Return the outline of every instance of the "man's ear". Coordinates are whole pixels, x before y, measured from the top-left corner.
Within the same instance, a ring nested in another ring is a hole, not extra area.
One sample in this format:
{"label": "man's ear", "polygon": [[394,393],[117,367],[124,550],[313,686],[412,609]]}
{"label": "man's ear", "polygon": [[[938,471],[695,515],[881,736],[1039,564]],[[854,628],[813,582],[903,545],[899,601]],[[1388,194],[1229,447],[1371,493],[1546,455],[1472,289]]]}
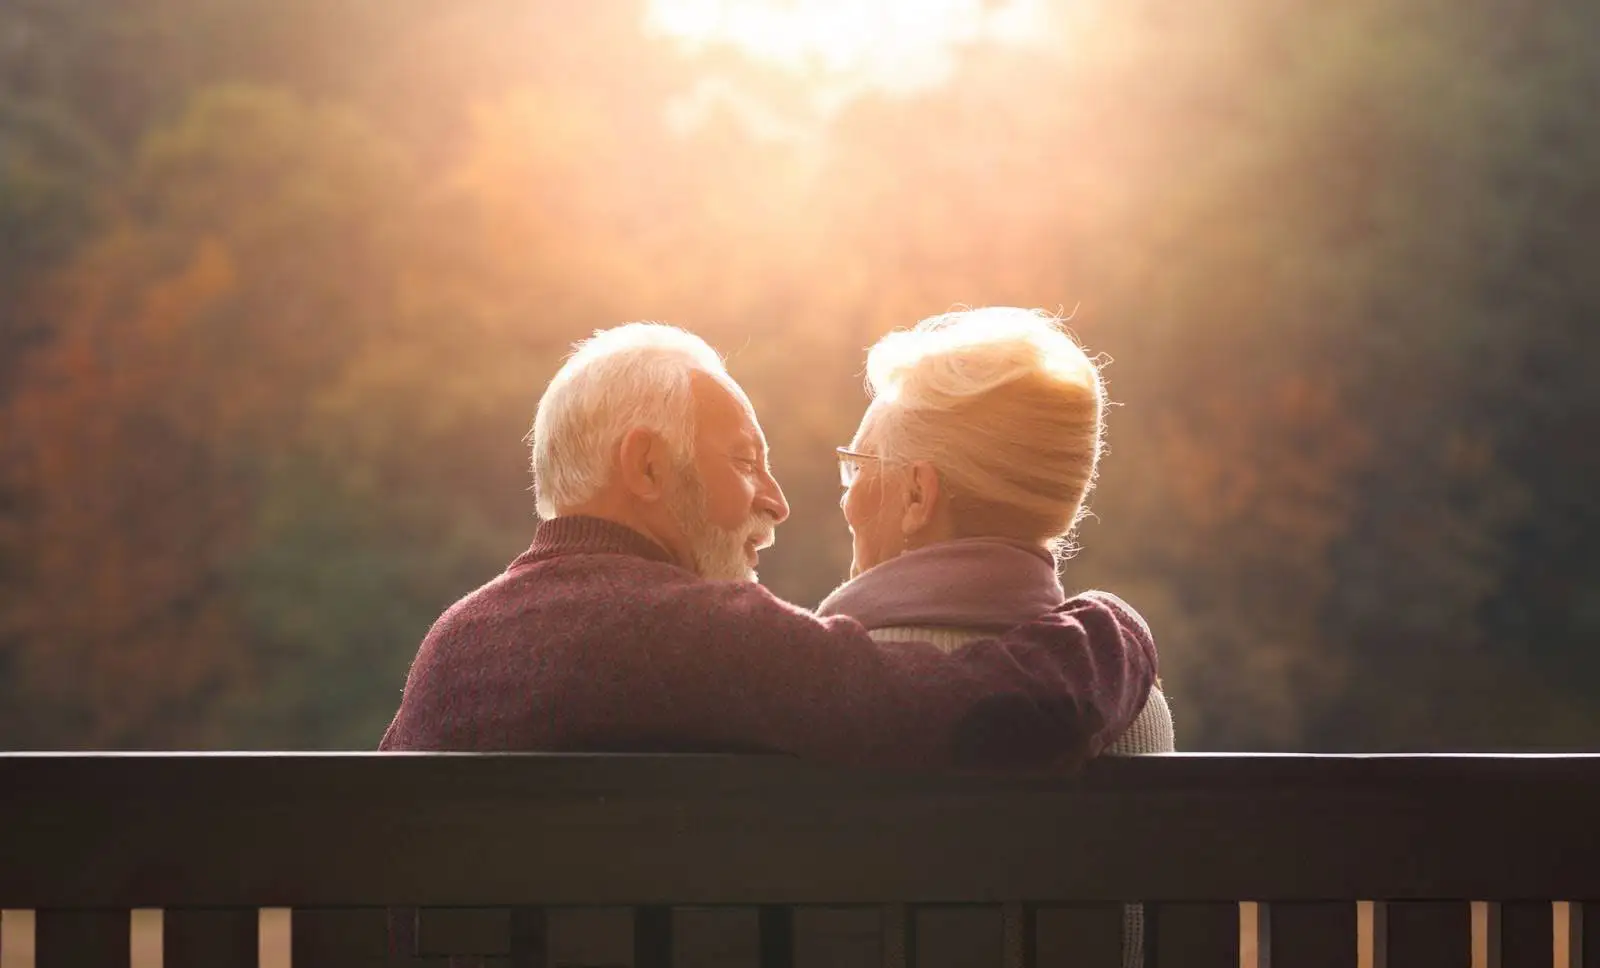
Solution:
{"label": "man's ear", "polygon": [[908,537],[922,530],[934,519],[941,493],[941,484],[938,473],[931,463],[924,461],[915,461],[909,466],[906,482],[906,499],[902,522],[902,533]]}
{"label": "man's ear", "polygon": [[670,454],[664,440],[653,431],[643,428],[634,428],[626,433],[620,444],[618,454],[618,479],[629,493],[642,500],[654,502],[663,496],[671,465]]}

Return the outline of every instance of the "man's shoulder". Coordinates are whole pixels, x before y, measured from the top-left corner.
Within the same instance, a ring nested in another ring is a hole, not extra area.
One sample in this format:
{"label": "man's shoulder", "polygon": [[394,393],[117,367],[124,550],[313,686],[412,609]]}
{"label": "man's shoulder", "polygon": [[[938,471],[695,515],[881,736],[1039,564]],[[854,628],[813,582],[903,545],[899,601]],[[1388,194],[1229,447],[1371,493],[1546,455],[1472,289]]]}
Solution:
{"label": "man's shoulder", "polygon": [[692,591],[704,582],[691,572],[673,564],[621,553],[596,552],[592,553],[570,553],[542,558],[524,556],[478,591],[487,596],[500,595],[521,596],[551,594],[573,594],[581,597],[604,596],[618,590],[631,588],[637,591]]}
{"label": "man's shoulder", "polygon": [[805,614],[803,609],[783,601],[755,582],[708,581],[677,565],[624,554],[576,553],[542,558],[521,557],[499,575],[460,599],[441,618],[441,623],[454,624],[491,616],[501,620],[516,615],[530,620],[570,618],[572,611],[594,611],[598,617],[624,618],[645,613],[658,614],[680,611],[687,615],[705,617],[771,616],[784,613]]}

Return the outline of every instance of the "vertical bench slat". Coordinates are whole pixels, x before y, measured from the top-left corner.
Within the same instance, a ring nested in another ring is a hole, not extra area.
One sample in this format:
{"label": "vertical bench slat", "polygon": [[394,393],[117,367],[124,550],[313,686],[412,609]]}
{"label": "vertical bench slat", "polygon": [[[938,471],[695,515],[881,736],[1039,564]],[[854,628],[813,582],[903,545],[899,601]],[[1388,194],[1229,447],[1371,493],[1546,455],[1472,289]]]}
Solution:
{"label": "vertical bench slat", "polygon": [[1500,968],[1501,948],[1501,928],[1500,907],[1498,903],[1475,901],[1469,904],[1471,940],[1471,968]]}
{"label": "vertical bench slat", "polygon": [[1239,903],[1239,968],[1269,968],[1271,952],[1271,910],[1267,903],[1251,901]]}
{"label": "vertical bench slat", "polygon": [[821,907],[804,906],[793,909],[793,968],[880,968],[882,961],[882,928],[879,909],[874,907]]}
{"label": "vertical bench slat", "polygon": [[673,913],[671,907],[655,905],[638,906],[633,909],[633,968],[672,968],[673,952]]}
{"label": "vertical bench slat", "polygon": [[131,913],[126,910],[107,911],[57,910],[43,909],[34,912],[34,955],[36,968],[79,968],[83,966],[105,966],[109,968],[127,968],[130,964],[131,938]]}
{"label": "vertical bench slat", "polygon": [[291,915],[291,947],[293,968],[384,968],[388,962],[388,912],[384,909],[314,909],[296,908]]}
{"label": "vertical bench slat", "polygon": [[158,908],[137,908],[131,911],[130,927],[131,931],[131,958],[132,968],[161,968],[163,955],[164,912]]}
{"label": "vertical bench slat", "polygon": [[1357,968],[1358,946],[1356,902],[1337,903],[1276,903],[1262,906],[1269,910],[1270,964],[1290,968]]}
{"label": "vertical bench slat", "polygon": [[1357,968],[1386,968],[1387,948],[1387,907],[1384,902],[1363,900],[1357,902]]}
{"label": "vertical bench slat", "polygon": [[[291,908],[277,907],[268,907],[258,910],[258,968],[292,968],[292,928],[293,912]],[[137,963],[133,968],[142,968]]]}
{"label": "vertical bench slat", "polygon": [[917,944],[914,908],[905,904],[888,904],[881,907],[881,968],[910,968],[916,964]]}
{"label": "vertical bench slat", "polygon": [[549,966],[575,965],[629,965],[633,957],[633,911],[624,907],[555,907],[546,909],[547,961]]}
{"label": "vertical bench slat", "polygon": [[1001,907],[1003,937],[1002,942],[1002,965],[1006,968],[1033,968],[1037,961],[1037,927],[1035,906],[1021,902],[1008,902]]}
{"label": "vertical bench slat", "polygon": [[423,908],[418,911],[415,954],[423,958],[455,955],[508,956],[511,948],[511,908]]}
{"label": "vertical bench slat", "polygon": [[1082,905],[1040,906],[1033,911],[1034,964],[1038,968],[1119,968],[1123,964],[1124,906],[1115,904],[1086,904]]}
{"label": "vertical bench slat", "polygon": [[1546,968],[1554,964],[1554,929],[1552,916],[1553,904],[1546,902],[1506,902],[1499,905],[1500,968]]}
{"label": "vertical bench slat", "polygon": [[766,905],[759,908],[758,926],[759,963],[762,968],[794,968],[795,958],[794,912],[792,907],[779,905]]}
{"label": "vertical bench slat", "polygon": [[761,959],[761,929],[759,911],[754,906],[724,906],[720,907],[687,907],[672,909],[673,965],[678,966],[699,966],[703,968],[756,968]]}
{"label": "vertical bench slat", "polygon": [[163,968],[257,968],[259,953],[259,910],[255,908],[177,908],[164,911],[163,944]]}
{"label": "vertical bench slat", "polygon": [[1582,905],[1562,901],[1551,903],[1553,963],[1554,968],[1582,968]]}
{"label": "vertical bench slat", "polygon": [[1569,903],[1568,937],[1578,954],[1576,959],[1583,968],[1600,968],[1600,902],[1574,902]]}
{"label": "vertical bench slat", "polygon": [[1387,968],[1470,968],[1472,961],[1472,935],[1470,902],[1464,901],[1416,901],[1386,903],[1386,937],[1378,940],[1384,947]]}
{"label": "vertical bench slat", "polygon": [[[0,909],[0,966],[15,964],[31,963],[34,956],[34,910]],[[11,953],[9,960],[6,953],[9,949]]]}
{"label": "vertical bench slat", "polygon": [[1235,903],[1147,903],[1145,907],[1146,929],[1145,958],[1150,968],[1238,968],[1240,955],[1240,932],[1239,905]]}
{"label": "vertical bench slat", "polygon": [[913,946],[915,954],[914,968],[1001,968],[1005,946],[1005,939],[1001,908],[996,905],[932,905],[914,908],[912,917],[915,935]]}
{"label": "vertical bench slat", "polygon": [[541,907],[517,907],[511,911],[510,968],[547,968],[548,936],[548,921],[546,910]]}

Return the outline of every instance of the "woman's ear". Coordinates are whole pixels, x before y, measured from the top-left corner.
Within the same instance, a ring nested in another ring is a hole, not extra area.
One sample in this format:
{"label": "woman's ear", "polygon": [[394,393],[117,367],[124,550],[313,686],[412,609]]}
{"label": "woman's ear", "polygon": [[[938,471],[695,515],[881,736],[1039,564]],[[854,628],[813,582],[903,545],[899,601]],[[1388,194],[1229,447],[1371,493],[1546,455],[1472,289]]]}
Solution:
{"label": "woman's ear", "polygon": [[643,501],[652,502],[660,499],[664,492],[670,468],[670,455],[660,435],[644,428],[633,428],[623,438],[618,449],[618,479],[628,492]]}
{"label": "woman's ear", "polygon": [[910,464],[906,481],[906,498],[901,525],[903,535],[910,536],[922,531],[935,519],[941,494],[941,484],[938,473],[931,463],[924,461],[917,461]]}

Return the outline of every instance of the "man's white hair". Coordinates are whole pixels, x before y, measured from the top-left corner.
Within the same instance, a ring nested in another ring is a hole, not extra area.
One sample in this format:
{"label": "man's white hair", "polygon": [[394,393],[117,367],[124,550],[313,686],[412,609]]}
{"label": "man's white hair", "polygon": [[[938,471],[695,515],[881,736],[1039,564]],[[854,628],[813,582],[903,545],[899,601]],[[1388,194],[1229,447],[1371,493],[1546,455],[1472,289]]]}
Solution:
{"label": "man's white hair", "polygon": [[579,343],[548,386],[539,403],[532,432],[532,463],[538,514],[546,520],[592,499],[609,481],[614,470],[617,447],[629,430],[642,427],[661,435],[680,467],[692,462],[695,427],[691,378],[696,371],[725,377],[725,363],[704,340],[684,330],[660,323],[636,322],[601,331]]}

